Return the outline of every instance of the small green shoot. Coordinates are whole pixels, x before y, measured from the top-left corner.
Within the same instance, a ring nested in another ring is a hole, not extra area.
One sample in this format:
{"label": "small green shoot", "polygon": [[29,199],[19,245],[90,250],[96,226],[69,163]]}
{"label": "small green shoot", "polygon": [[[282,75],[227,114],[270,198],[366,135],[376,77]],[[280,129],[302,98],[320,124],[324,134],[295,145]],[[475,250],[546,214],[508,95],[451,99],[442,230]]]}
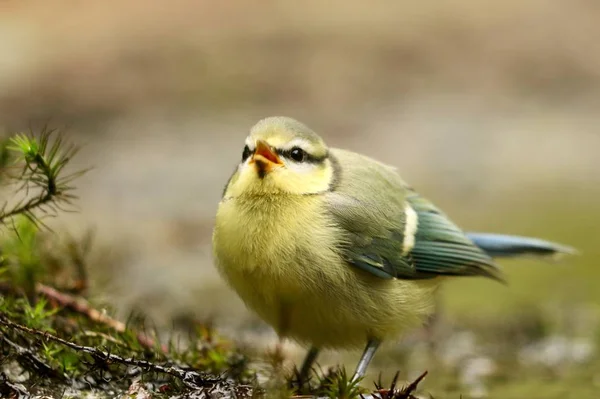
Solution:
{"label": "small green shoot", "polygon": [[[11,177],[18,186],[18,191],[26,194],[11,207],[7,201],[0,209],[0,224],[5,224],[17,215],[22,215],[28,218],[37,225],[43,224],[42,220],[43,216],[54,216],[60,210],[65,210],[64,206],[70,206],[76,197],[72,192],[75,188],[69,184],[88,170],[84,170],[64,175],[64,170],[78,150],[74,145],[65,143],[61,134],[56,129],[49,129],[45,127],[37,138],[33,133],[27,134],[18,134],[11,138],[3,151],[10,151],[14,159],[14,167],[20,169],[20,173]],[[3,160],[8,158],[11,154],[1,156]]]}

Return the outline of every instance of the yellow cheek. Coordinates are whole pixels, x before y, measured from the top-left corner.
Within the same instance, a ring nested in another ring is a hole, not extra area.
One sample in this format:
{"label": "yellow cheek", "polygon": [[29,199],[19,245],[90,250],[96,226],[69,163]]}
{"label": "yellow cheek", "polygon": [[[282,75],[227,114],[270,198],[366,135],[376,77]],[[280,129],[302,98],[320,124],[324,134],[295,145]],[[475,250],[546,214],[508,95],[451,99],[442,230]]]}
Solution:
{"label": "yellow cheek", "polygon": [[305,173],[298,173],[288,169],[282,170],[278,173],[273,174],[273,179],[278,187],[283,191],[295,194],[313,194],[328,191],[332,177],[331,169],[324,166]]}
{"label": "yellow cheek", "polygon": [[305,172],[299,172],[286,167],[275,166],[268,169],[264,178],[260,178],[254,164],[249,164],[241,167],[231,180],[228,187],[225,195],[228,197],[237,197],[244,194],[271,194],[278,193],[301,194],[313,194],[328,191],[333,177],[333,168],[328,159],[324,165],[315,167]]}
{"label": "yellow cheek", "polygon": [[313,168],[305,172],[299,172],[292,169],[285,168],[273,173],[273,179],[276,185],[282,191],[294,194],[314,194],[324,192],[329,190],[332,181],[334,177],[334,171],[330,161],[326,160],[324,164]]}

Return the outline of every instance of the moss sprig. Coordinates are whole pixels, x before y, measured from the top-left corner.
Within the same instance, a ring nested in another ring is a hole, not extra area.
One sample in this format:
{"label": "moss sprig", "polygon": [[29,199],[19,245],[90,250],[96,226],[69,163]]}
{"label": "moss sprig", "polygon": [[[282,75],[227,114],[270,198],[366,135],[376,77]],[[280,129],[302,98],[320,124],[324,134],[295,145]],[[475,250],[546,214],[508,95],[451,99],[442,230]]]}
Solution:
{"label": "moss sprig", "polygon": [[43,225],[42,218],[55,215],[59,210],[68,211],[76,197],[72,192],[75,188],[69,183],[89,170],[87,169],[65,174],[65,169],[78,151],[78,147],[65,141],[62,134],[56,129],[50,129],[45,126],[37,136],[33,132],[17,134],[10,138],[3,152],[3,159],[14,158],[13,166],[21,172],[8,178],[18,185],[16,192],[24,192],[24,197],[11,206],[7,200],[0,209],[0,224],[7,224],[16,216],[23,215],[37,225]]}

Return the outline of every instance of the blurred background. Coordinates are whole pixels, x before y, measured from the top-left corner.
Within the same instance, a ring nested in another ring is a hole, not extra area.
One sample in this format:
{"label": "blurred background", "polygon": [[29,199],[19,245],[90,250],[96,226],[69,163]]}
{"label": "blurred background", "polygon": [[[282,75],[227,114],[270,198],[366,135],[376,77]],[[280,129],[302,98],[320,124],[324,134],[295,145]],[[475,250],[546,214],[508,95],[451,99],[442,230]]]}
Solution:
{"label": "blurred background", "polygon": [[[248,312],[216,274],[211,261],[211,227],[222,188],[240,158],[248,128],[264,116],[285,115],[299,119],[321,134],[329,145],[359,151],[398,167],[405,179],[444,210],[464,229],[537,236],[575,246],[582,254],[554,265],[530,260],[502,262],[510,283],[507,287],[480,279],[450,282],[442,293],[439,326],[392,344],[375,358],[372,375],[381,369],[388,380],[399,367],[407,378],[429,368],[430,376],[423,388],[433,393],[504,397],[563,397],[577,388],[580,397],[600,389],[600,367],[595,349],[600,341],[599,241],[600,203],[600,4],[594,1],[447,0],[374,4],[359,2],[209,2],[188,0],[76,2],[57,0],[49,2],[7,1],[0,3],[0,129],[8,133],[46,124],[67,129],[67,135],[82,148],[75,166],[95,168],[78,181],[79,211],[53,222],[74,236],[92,229],[96,236],[90,263],[94,298],[115,306],[123,316],[136,309],[148,314],[157,326],[171,327],[174,319],[189,318],[213,323],[225,334],[253,348],[272,348],[277,340],[271,331]],[[359,353],[327,353],[322,365],[344,362],[353,368]],[[304,352],[292,344],[285,344],[290,359],[297,362]]]}

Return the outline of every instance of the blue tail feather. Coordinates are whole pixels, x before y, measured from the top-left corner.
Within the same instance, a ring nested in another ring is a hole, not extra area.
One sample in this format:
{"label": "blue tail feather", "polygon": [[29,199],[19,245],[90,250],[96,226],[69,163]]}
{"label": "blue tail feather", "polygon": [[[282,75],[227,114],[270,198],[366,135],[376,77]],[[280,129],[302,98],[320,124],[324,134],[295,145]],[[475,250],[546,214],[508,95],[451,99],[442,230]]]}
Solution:
{"label": "blue tail feather", "polygon": [[561,254],[573,254],[577,251],[570,247],[536,238],[497,234],[470,232],[466,234],[469,239],[491,257],[508,257],[525,256],[529,255],[554,257]]}

